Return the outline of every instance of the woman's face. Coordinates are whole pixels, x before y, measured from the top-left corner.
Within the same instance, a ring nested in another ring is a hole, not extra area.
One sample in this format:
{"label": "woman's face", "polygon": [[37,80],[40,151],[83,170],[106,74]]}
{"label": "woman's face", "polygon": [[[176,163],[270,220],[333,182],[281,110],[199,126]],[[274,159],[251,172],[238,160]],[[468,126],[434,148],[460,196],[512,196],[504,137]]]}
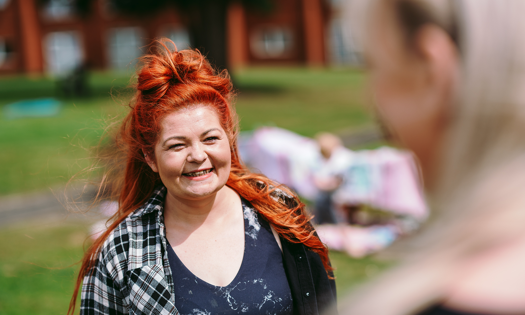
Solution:
{"label": "woman's face", "polygon": [[454,82],[454,67],[453,60],[445,55],[450,52],[443,49],[454,50],[454,47],[443,47],[443,36],[437,27],[420,32],[414,46],[409,46],[393,14],[385,6],[378,5],[373,12],[366,39],[366,55],[369,68],[371,89],[372,89],[378,114],[396,143],[414,152],[420,161],[423,171],[423,175],[428,175],[435,164],[435,157],[438,152],[447,124],[447,115],[449,110],[451,98],[451,92]]}
{"label": "woman's face", "polygon": [[163,118],[160,123],[161,130],[158,141],[155,147],[155,162],[147,158],[148,163],[154,172],[158,172],[163,183],[166,187],[170,196],[178,200],[199,200],[215,194],[225,185],[229,177],[231,164],[230,144],[226,133],[220,124],[218,116],[215,110],[209,106],[201,105],[197,105],[172,112]]}

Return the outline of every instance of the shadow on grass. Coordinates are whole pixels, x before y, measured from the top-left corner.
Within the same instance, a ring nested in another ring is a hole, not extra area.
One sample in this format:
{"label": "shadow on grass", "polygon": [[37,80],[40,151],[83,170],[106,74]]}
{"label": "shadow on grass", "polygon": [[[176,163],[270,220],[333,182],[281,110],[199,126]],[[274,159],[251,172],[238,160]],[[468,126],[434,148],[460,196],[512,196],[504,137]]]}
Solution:
{"label": "shadow on grass", "polygon": [[[4,78],[0,79],[0,94],[3,101],[7,100],[12,101],[28,99],[52,97],[62,99],[84,99],[106,97],[113,95],[129,95],[134,91],[127,80],[105,80],[102,82],[92,79],[84,86],[81,93],[72,93],[62,88],[63,81],[46,78],[42,78],[31,80],[16,77],[9,79]],[[286,88],[278,84],[250,83],[235,82],[234,86],[238,93],[243,96],[280,95],[286,93]]]}
{"label": "shadow on grass", "polygon": [[86,77],[86,82],[82,84],[80,91],[74,91],[66,89],[67,84],[67,80],[47,77],[42,76],[38,77],[16,76],[0,78],[0,94],[2,103],[11,102],[21,100],[52,97],[62,99],[84,99],[106,97],[113,95],[125,95],[131,93],[129,75],[112,76],[111,74],[95,73]]}
{"label": "shadow on grass", "polygon": [[259,96],[263,95],[267,96],[270,95],[274,95],[285,94],[286,88],[282,86],[275,84],[265,84],[245,83],[235,82],[234,85],[240,95],[252,97],[253,96]]}
{"label": "shadow on grass", "polygon": [[128,95],[134,92],[131,88],[124,86],[90,86],[86,87],[86,91],[80,95],[73,95],[69,93],[66,93],[59,88],[57,83],[52,84],[47,84],[39,86],[35,88],[27,89],[13,89],[0,91],[2,96],[2,100],[8,100],[12,101],[30,99],[54,97],[60,99],[85,99],[105,97],[109,97],[113,95]]}

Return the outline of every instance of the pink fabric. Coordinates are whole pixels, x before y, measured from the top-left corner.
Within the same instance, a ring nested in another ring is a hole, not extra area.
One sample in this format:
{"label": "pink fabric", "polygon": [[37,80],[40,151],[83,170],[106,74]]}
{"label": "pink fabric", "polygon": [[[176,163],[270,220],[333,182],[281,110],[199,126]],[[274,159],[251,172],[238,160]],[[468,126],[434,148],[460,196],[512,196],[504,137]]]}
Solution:
{"label": "pink fabric", "polygon": [[342,204],[367,204],[373,207],[402,215],[409,215],[420,221],[424,220],[428,215],[428,211],[415,163],[410,153],[386,147],[378,148],[380,149],[355,152],[356,156],[345,177],[345,182],[334,195],[335,202]]}

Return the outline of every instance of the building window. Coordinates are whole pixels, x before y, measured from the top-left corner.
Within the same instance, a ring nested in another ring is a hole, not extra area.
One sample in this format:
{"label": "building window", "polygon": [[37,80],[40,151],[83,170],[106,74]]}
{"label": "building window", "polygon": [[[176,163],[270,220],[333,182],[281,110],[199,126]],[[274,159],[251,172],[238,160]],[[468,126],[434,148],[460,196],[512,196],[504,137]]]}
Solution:
{"label": "building window", "polygon": [[43,8],[43,14],[45,18],[52,20],[57,20],[66,19],[71,17],[75,14],[76,10],[75,4],[75,0],[47,0]]}
{"label": "building window", "polygon": [[0,68],[7,66],[9,64],[13,57],[13,48],[11,42],[2,38],[0,38]]}
{"label": "building window", "polygon": [[360,49],[360,47],[356,44],[352,30],[342,18],[335,18],[330,21],[328,37],[329,39],[329,49],[331,62],[338,65],[352,65],[357,66],[362,65],[362,59]]}
{"label": "building window", "polygon": [[263,27],[256,30],[252,33],[250,40],[251,51],[255,57],[265,59],[274,59],[287,57],[290,53],[293,47],[293,38],[292,33],[287,27],[281,27],[274,26],[270,27]]}
{"label": "building window", "polygon": [[109,58],[110,66],[115,69],[125,70],[129,68],[129,66],[135,63],[137,58],[143,54],[140,49],[143,45],[142,36],[143,33],[141,29],[137,27],[125,27],[121,28],[114,28],[109,30],[108,38],[109,50]]}
{"label": "building window", "polygon": [[0,10],[4,9],[6,6],[7,8],[7,6],[10,1],[8,0],[0,0]]}
{"label": "building window", "polygon": [[[181,27],[170,26],[165,28],[163,32],[161,33],[161,37],[165,37],[173,41],[177,47],[177,50],[181,51],[179,50],[189,49],[191,45],[190,43],[190,39],[188,31],[185,28]],[[170,47],[170,49],[174,50],[174,47]]]}
{"label": "building window", "polygon": [[81,65],[83,58],[80,37],[78,33],[74,31],[66,31],[64,32],[53,32],[48,34],[45,38],[44,48],[46,53],[46,66],[49,73],[56,75],[64,75]]}

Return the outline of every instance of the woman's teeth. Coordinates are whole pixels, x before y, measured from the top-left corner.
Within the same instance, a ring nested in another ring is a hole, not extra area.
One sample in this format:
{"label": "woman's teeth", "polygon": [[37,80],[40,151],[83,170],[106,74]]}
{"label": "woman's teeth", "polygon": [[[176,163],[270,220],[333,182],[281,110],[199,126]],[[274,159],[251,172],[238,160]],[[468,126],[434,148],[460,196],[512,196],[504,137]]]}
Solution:
{"label": "woman's teeth", "polygon": [[193,177],[197,177],[202,176],[206,174],[211,172],[212,170],[213,169],[209,169],[207,170],[200,171],[196,172],[188,173],[183,174],[186,176]]}

